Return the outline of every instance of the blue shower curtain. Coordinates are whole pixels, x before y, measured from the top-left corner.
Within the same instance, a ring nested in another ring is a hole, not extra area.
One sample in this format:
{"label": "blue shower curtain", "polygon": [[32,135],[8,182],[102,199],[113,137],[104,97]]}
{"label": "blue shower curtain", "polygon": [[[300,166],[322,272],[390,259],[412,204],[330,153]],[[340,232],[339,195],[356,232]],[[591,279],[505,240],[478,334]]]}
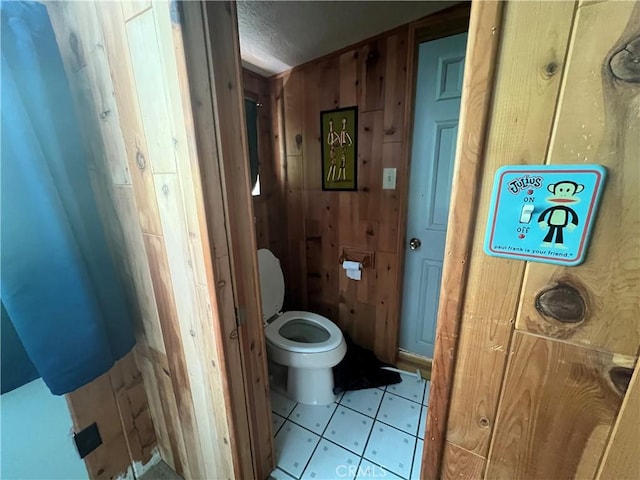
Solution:
{"label": "blue shower curtain", "polygon": [[67,81],[53,31],[45,7],[37,2],[3,2],[1,6],[1,163],[1,294],[2,303],[29,358],[52,392],[59,395],[75,390],[105,372],[134,346],[130,309],[108,248],[89,180],[88,167],[91,161],[83,147]]}

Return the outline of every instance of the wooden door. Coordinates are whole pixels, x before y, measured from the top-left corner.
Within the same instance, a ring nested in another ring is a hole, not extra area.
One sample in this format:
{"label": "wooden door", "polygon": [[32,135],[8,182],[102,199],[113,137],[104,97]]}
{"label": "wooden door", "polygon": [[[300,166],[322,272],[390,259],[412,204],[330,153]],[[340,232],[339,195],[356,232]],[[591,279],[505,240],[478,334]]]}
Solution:
{"label": "wooden door", "polygon": [[407,222],[407,235],[408,243],[405,258],[404,286],[400,335],[400,348],[429,358],[433,356],[436,324],[453,169],[456,147],[467,32],[422,43],[419,47],[417,86],[416,90],[413,139],[409,185],[409,196]]}

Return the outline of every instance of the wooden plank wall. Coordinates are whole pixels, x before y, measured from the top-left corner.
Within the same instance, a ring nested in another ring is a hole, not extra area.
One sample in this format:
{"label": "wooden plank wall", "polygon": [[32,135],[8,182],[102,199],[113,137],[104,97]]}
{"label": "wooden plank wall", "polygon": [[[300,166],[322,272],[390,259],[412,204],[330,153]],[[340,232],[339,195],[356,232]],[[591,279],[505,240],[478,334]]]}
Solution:
{"label": "wooden plank wall", "polygon": [[[619,411],[640,347],[640,245],[637,233],[640,228],[640,198],[636,191],[640,170],[637,160],[640,151],[639,80],[628,45],[640,39],[640,5],[636,2],[510,2],[506,5],[484,164],[478,212],[461,324],[442,473],[447,478],[458,478],[473,470],[475,478],[594,478]],[[481,252],[494,171],[503,164],[554,164],[597,163],[607,167],[609,175],[586,262],[575,268],[497,259]],[[580,320],[571,324],[563,318],[565,310],[576,307],[575,298],[581,298],[584,306]],[[546,314],[539,310],[541,292],[557,291],[557,301]]]}
{"label": "wooden plank wall", "polygon": [[[139,371],[130,363],[110,375],[115,397],[139,395],[141,375],[161,457],[185,478],[234,478],[233,451],[235,447],[225,375],[226,364],[215,324],[219,323],[215,285],[210,259],[205,260],[209,247],[206,225],[202,220],[203,201],[195,145],[180,26],[172,22],[169,2],[138,1],[121,3],[101,2],[64,2],[47,4],[75,99],[75,110],[85,131],[95,189],[114,251],[120,262],[138,317],[135,357]],[[102,420],[119,424],[114,412],[101,411],[89,400],[109,395],[72,396],[70,402],[77,418]],[[115,466],[109,470],[91,470],[92,478],[109,478],[123,472]],[[129,401],[131,412],[121,411],[121,419],[138,413],[136,401]],[[129,449],[135,444],[125,424]],[[144,451],[150,441],[138,441]]]}
{"label": "wooden plank wall", "polygon": [[626,395],[619,414],[596,477],[597,480],[632,480],[640,478],[640,443],[638,439],[640,431],[640,363],[637,363]]}
{"label": "wooden plank wall", "polygon": [[92,479],[111,479],[126,473],[130,475],[139,475],[157,459],[158,444],[151,416],[151,412],[140,371],[136,365],[134,353],[129,353],[108,372],[66,396],[73,423],[74,432],[78,432],[96,422],[103,444],[84,458],[88,473]]}
{"label": "wooden plank wall", "polygon": [[[333,319],[360,345],[375,350],[378,356],[388,361],[396,360],[398,298],[396,292],[399,268],[398,234],[400,199],[406,192],[406,169],[402,157],[405,126],[405,101],[408,30],[405,26],[351,49],[310,63],[271,80],[271,104],[274,129],[274,158],[284,195],[286,222],[282,226],[287,235],[288,247],[279,255],[286,280],[286,309],[308,309]],[[354,105],[359,106],[358,129],[358,192],[323,192],[321,180],[320,111]],[[348,280],[340,267],[339,258],[344,247],[375,251],[375,268],[364,269],[361,282]],[[397,190],[382,190],[382,167],[397,167]]]}
{"label": "wooden plank wall", "polygon": [[284,207],[284,189],[282,184],[279,165],[275,162],[274,149],[274,137],[272,125],[272,116],[270,83],[268,79],[246,69],[243,69],[243,81],[245,96],[258,102],[258,130],[259,172],[261,183],[261,194],[253,197],[253,203],[255,219],[256,239],[258,248],[268,248],[279,258],[285,257],[288,249],[287,226],[287,218]]}
{"label": "wooden plank wall", "polygon": [[[236,8],[234,2],[185,2],[182,7],[184,14],[184,38],[193,108],[205,206],[202,219],[207,223],[216,270],[219,280],[215,283],[220,315],[219,321],[227,371],[227,387],[235,428],[231,447],[237,454],[236,478],[266,478],[274,468],[273,439],[265,342],[260,297],[253,206],[251,192],[244,108],[244,98]],[[222,233],[226,233],[226,243],[219,238]]]}

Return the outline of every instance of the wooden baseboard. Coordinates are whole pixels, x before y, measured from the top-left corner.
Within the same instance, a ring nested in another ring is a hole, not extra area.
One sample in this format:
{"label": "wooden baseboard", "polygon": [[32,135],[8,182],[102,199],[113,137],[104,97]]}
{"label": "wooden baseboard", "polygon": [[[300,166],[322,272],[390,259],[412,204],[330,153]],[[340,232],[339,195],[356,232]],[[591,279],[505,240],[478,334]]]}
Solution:
{"label": "wooden baseboard", "polygon": [[420,356],[415,354],[400,350],[398,350],[396,357],[396,364],[398,368],[413,372],[419,369],[421,373],[422,378],[430,380],[431,376],[432,359]]}

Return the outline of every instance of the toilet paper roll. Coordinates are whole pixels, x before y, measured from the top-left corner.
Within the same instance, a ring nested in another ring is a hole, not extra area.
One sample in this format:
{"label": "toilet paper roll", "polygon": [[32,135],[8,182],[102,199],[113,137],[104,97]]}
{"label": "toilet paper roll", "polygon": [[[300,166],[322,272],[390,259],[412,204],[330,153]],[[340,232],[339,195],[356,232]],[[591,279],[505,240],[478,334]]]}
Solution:
{"label": "toilet paper roll", "polygon": [[347,277],[354,280],[361,280],[361,274],[362,276],[361,268],[362,266],[360,262],[348,261],[344,261],[342,266],[345,270]]}
{"label": "toilet paper roll", "polygon": [[345,270],[360,270],[361,268],[361,264],[360,262],[350,261],[344,260],[342,266]]}
{"label": "toilet paper roll", "polygon": [[346,274],[348,278],[355,280],[361,280],[361,274],[362,274],[361,270],[350,269],[346,269]]}

